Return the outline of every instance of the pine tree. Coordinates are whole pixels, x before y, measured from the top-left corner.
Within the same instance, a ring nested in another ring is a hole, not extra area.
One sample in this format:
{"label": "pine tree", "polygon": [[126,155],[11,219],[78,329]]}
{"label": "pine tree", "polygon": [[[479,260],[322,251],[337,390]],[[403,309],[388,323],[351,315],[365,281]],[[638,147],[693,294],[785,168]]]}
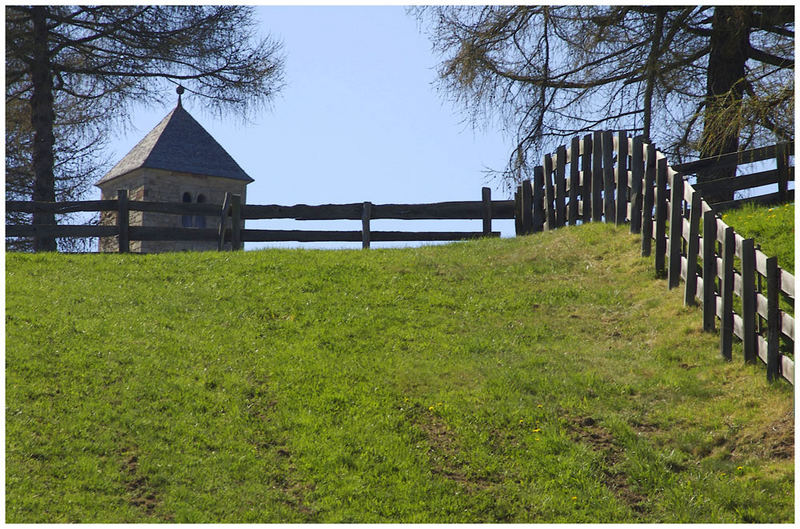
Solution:
{"label": "pine tree", "polygon": [[[133,103],[161,103],[165,83],[181,83],[208,101],[207,107],[220,111],[233,110],[244,114],[264,104],[281,88],[283,61],[280,44],[268,38],[257,39],[252,8],[240,6],[6,6],[6,107],[15,107],[6,120],[7,156],[9,134],[18,134],[14,155],[17,188],[28,184],[34,201],[56,201],[60,173],[65,174],[56,162],[77,159],[68,152],[75,147],[83,157],[80,166],[86,168],[87,156],[100,152],[96,148],[111,124],[125,120]],[[35,238],[34,250],[56,250],[56,241],[53,237]],[[54,214],[33,213],[33,224],[55,224]],[[78,171],[65,179],[86,183]]]}

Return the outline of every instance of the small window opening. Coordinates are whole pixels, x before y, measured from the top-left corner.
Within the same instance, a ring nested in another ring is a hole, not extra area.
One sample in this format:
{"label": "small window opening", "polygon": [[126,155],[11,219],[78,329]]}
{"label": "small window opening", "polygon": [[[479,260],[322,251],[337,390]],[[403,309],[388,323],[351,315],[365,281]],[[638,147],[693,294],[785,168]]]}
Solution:
{"label": "small window opening", "polygon": [[[192,215],[182,215],[182,226],[187,228],[192,227]],[[183,203],[191,203],[192,201],[191,194],[188,192],[184,192],[182,198]]]}
{"label": "small window opening", "polygon": [[[206,228],[206,217],[202,215],[197,215],[199,216],[195,216],[195,227],[200,228]],[[197,195],[197,204],[201,204],[206,202],[206,197],[202,194]]]}

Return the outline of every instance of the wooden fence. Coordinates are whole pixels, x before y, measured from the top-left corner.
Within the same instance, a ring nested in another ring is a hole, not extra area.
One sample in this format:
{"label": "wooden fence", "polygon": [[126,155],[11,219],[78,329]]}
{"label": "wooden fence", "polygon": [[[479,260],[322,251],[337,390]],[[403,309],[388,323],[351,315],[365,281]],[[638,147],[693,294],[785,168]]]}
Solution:
{"label": "wooden fence", "polygon": [[[794,167],[788,166],[793,143],[775,145],[670,167],[665,156],[640,138],[628,138],[625,132],[601,131],[578,138],[543,157],[542,165],[534,168],[533,179],[519,185],[513,201],[492,201],[489,188],[483,188],[482,200],[420,204],[381,204],[363,203],[291,206],[242,204],[236,195],[227,195],[223,205],[131,201],[123,190],[115,200],[51,203],[6,201],[7,211],[66,213],[116,211],[117,225],[6,225],[6,237],[52,236],[57,237],[119,237],[119,252],[129,251],[130,240],[217,241],[217,248],[241,249],[244,242],[298,241],[303,242],[342,241],[361,242],[364,249],[374,241],[449,241],[500,235],[492,230],[492,219],[514,219],[516,235],[595,221],[629,224],[632,233],[641,234],[642,255],[654,257],[656,271],[667,275],[669,289],[685,282],[684,303],[702,305],[705,330],[714,331],[719,320],[721,355],[730,360],[734,335],[743,341],[744,362],[764,361],[770,381],[782,377],[794,384],[794,362],[788,354],[794,346],[794,317],[780,308],[794,305],[794,275],[778,267],[776,258],[764,255],[751,239],[745,239],[722,221],[718,212],[748,201],[764,203],[793,200],[794,190],[787,187],[794,178]],[[419,232],[371,231],[370,221],[376,219],[482,219],[481,232]],[[131,211],[220,217],[219,229],[171,228],[131,226],[128,219]],[[361,231],[264,230],[244,228],[244,221],[262,219],[331,220],[361,220]],[[737,165],[775,158],[777,168],[706,184],[690,183],[691,174],[709,167]],[[702,190],[718,183],[732,192],[777,183],[776,193],[711,205],[702,199]],[[734,296],[739,297],[740,312],[734,311]]]}
{"label": "wooden fence", "polygon": [[[41,236],[85,238],[90,237],[119,237],[119,252],[129,252],[131,241],[216,241],[218,249],[230,247],[235,250],[241,249],[244,242],[361,242],[363,248],[369,248],[371,242],[426,241],[456,241],[488,236],[499,237],[500,233],[492,230],[492,219],[514,219],[514,201],[492,201],[490,188],[482,188],[482,200],[417,204],[373,204],[369,202],[344,204],[282,206],[278,205],[243,205],[238,195],[226,194],[223,205],[182,203],[170,203],[129,200],[127,191],[121,189],[116,200],[47,203],[43,202],[6,201],[6,211],[30,213],[44,211],[59,214],[82,212],[116,212],[116,225],[6,225],[6,237],[26,237]],[[459,220],[482,219],[482,231],[416,231],[372,231],[370,221],[376,219],[437,220],[444,219]],[[263,219],[330,220],[360,220],[363,226],[360,231],[269,230],[244,228],[244,221]],[[178,216],[189,215],[215,216],[220,219],[218,228],[147,227],[130,225],[129,216],[131,211],[164,213]]]}
{"label": "wooden fence", "polygon": [[[767,365],[767,379],[782,377],[794,384],[794,362],[785,352],[794,350],[794,317],[781,309],[781,297],[785,300],[784,306],[794,307],[795,276],[777,266],[776,258],[767,256],[757,248],[753,239],[745,239],[722,221],[719,212],[747,201],[765,203],[793,200],[794,191],[788,189],[788,181],[793,180],[794,168],[788,166],[788,153],[792,152],[793,144],[783,144],[670,167],[665,156],[640,138],[630,138],[623,132],[604,131],[573,139],[570,144],[544,156],[542,165],[534,168],[533,179],[522,182],[515,194],[517,232],[524,234],[592,221],[612,222],[618,225],[629,223],[631,233],[641,234],[642,256],[654,256],[656,272],[667,275],[670,290],[685,282],[684,301],[685,305],[702,304],[705,331],[714,331],[718,319],[720,330],[720,353],[725,358],[731,360],[733,335],[742,340],[745,363],[760,360]],[[779,185],[776,193],[710,205],[703,200],[701,191],[712,184],[690,184],[685,176],[715,163],[735,165],[776,158],[776,169],[727,179],[721,183],[732,191],[773,184]],[[733,296],[740,298],[740,314],[733,310]]]}

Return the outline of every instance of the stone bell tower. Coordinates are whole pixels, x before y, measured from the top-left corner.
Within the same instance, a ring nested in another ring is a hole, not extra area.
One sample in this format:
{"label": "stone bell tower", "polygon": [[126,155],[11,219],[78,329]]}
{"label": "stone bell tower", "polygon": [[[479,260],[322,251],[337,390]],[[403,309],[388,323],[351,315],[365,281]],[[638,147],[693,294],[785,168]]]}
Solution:
{"label": "stone bell tower", "polygon": [[[118,190],[127,190],[130,200],[179,203],[205,203],[222,205],[226,192],[241,195],[244,204],[247,185],[253,181],[213,137],[182,107],[181,98],[184,88],[178,86],[178,105],[104,176],[95,185],[101,189],[101,200],[116,200]],[[172,215],[159,213],[131,211],[129,226],[192,228],[217,228],[219,224],[218,216]],[[130,241],[131,252],[149,253],[190,250],[217,250],[216,241]],[[101,237],[97,249],[102,252],[114,252],[118,250],[117,237]],[[116,212],[104,212],[100,220],[101,224],[116,224]]]}

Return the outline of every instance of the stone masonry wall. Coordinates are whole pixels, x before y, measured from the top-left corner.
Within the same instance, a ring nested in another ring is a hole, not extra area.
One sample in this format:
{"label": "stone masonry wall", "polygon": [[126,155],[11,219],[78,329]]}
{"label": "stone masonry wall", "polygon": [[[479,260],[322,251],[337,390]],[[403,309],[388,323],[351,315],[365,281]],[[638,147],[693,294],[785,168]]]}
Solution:
{"label": "stone masonry wall", "polygon": [[[184,192],[190,194],[192,203],[196,203],[199,195],[204,195],[205,203],[221,206],[226,192],[242,195],[242,204],[246,201],[246,182],[232,179],[152,169],[141,169],[107,183],[102,191],[103,197],[116,198],[116,189],[128,189],[132,200],[140,200],[162,202],[183,203]],[[217,241],[131,241],[131,250],[144,253],[154,253],[170,251],[200,251],[217,249]],[[146,226],[183,228],[183,216],[149,212],[131,212],[130,226]],[[111,242],[100,243],[99,251],[118,251],[117,237],[108,238]],[[218,230],[219,224],[219,216],[206,216],[205,221],[206,228]],[[106,222],[116,223],[116,213],[106,213]],[[196,225],[196,218],[191,218],[192,225]]]}
{"label": "stone masonry wall", "polygon": [[[115,179],[106,186],[101,188],[101,200],[115,200],[117,197],[117,190],[122,189],[128,190],[129,200],[143,200],[144,194],[144,187],[143,182],[135,172]],[[98,252],[118,252],[119,248],[118,237],[115,236],[111,237],[100,237],[98,243]],[[117,221],[117,213],[113,211],[106,211],[100,213],[100,225],[116,225]],[[134,226],[141,226],[143,219],[143,212],[135,211],[129,212],[129,225]],[[142,241],[130,241],[130,252],[141,252]]]}

